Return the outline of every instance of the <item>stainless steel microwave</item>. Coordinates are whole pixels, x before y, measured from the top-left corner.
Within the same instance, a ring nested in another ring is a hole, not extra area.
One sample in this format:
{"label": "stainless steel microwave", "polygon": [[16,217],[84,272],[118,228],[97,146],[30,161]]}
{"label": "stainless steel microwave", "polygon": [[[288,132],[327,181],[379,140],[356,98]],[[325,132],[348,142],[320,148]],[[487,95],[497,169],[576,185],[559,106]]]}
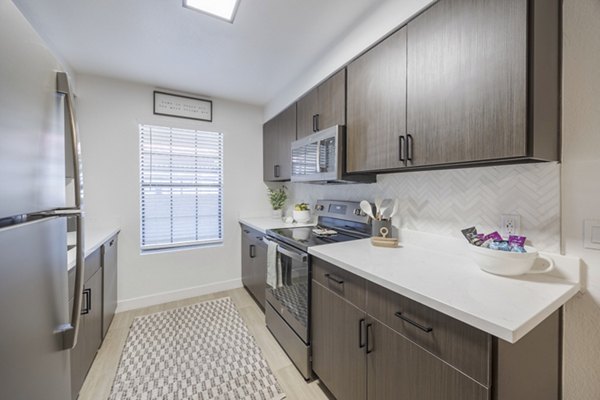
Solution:
{"label": "stainless steel microwave", "polygon": [[346,175],[344,171],[345,169],[345,131],[343,126],[337,125],[310,135],[304,138],[294,141],[291,146],[292,161],[291,172],[291,181],[300,182],[327,183],[340,183],[375,182],[375,175]]}

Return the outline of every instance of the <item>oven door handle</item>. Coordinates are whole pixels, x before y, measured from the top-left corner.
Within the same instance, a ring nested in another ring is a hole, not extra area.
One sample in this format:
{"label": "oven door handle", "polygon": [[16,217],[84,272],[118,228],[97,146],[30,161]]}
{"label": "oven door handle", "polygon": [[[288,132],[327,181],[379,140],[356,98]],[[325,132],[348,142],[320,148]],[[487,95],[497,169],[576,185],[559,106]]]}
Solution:
{"label": "oven door handle", "polygon": [[[277,251],[282,254],[302,263],[306,262],[308,258],[306,254],[297,253],[286,249],[287,248],[283,248],[280,244],[278,244]],[[271,241],[264,237],[263,238],[263,242],[268,245]]]}

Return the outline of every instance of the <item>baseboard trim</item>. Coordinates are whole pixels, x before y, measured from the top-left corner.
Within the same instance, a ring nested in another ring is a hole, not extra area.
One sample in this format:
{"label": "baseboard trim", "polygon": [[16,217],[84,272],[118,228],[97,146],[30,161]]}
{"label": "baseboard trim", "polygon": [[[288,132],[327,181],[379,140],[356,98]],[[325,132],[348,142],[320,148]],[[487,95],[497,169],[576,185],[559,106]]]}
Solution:
{"label": "baseboard trim", "polygon": [[242,287],[242,283],[240,279],[235,279],[233,280],[223,281],[194,287],[171,291],[129,299],[118,301],[116,313],[132,310],[189,298],[218,292],[228,290],[236,289]]}

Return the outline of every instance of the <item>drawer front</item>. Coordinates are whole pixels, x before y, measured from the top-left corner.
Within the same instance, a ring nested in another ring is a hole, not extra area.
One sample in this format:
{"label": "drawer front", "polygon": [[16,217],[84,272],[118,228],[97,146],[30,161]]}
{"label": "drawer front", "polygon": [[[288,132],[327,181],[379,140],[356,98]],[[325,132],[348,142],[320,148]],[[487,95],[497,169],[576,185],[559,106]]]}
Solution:
{"label": "drawer front", "polygon": [[355,275],[347,271],[315,257],[312,260],[312,279],[331,290],[357,307],[362,310],[366,310],[366,281],[362,278]]}
{"label": "drawer front", "polygon": [[85,258],[85,267],[84,282],[86,282],[100,269],[101,265],[101,249],[99,248]]}
{"label": "drawer front", "polygon": [[259,231],[242,224],[241,224],[242,234],[245,236],[250,240],[254,242],[259,241],[263,240],[262,239],[265,235]]}
{"label": "drawer front", "polygon": [[368,298],[367,313],[418,345],[471,377],[486,387],[490,387],[490,379],[492,342],[490,335],[426,306],[372,283],[368,282],[367,287]]}
{"label": "drawer front", "polygon": [[[84,284],[100,269],[101,263],[101,253],[100,248],[85,258],[85,263]],[[69,300],[73,299],[74,297],[75,278],[76,268],[74,267],[68,271],[68,278]]]}

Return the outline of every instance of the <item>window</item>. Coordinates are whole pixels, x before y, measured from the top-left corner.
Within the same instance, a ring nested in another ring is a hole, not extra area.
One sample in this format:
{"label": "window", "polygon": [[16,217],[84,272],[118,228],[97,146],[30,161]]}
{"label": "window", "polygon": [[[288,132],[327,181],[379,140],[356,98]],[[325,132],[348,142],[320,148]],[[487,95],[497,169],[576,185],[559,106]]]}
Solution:
{"label": "window", "polygon": [[218,133],[144,125],[140,125],[140,173],[141,247],[142,251],[180,247],[222,243],[223,238],[222,219],[223,189],[223,135]]}

